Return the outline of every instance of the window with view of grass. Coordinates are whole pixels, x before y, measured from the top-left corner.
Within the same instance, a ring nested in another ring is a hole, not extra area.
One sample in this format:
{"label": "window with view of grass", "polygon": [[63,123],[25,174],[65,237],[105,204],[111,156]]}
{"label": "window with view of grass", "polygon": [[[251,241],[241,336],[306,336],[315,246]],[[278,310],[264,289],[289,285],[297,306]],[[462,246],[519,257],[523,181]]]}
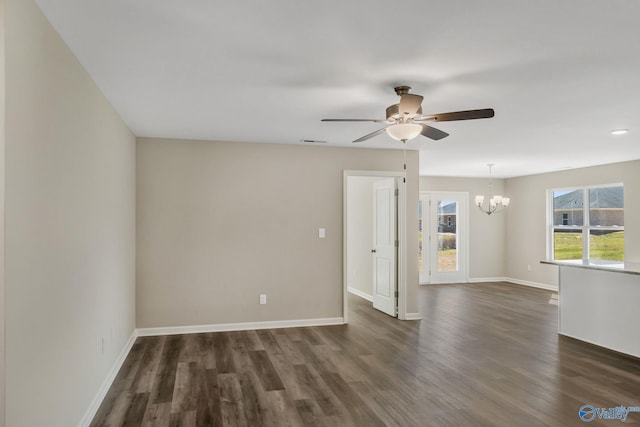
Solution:
{"label": "window with view of grass", "polygon": [[549,219],[551,259],[558,260],[595,261],[624,262],[624,188],[622,184],[604,186],[597,186],[551,190]]}

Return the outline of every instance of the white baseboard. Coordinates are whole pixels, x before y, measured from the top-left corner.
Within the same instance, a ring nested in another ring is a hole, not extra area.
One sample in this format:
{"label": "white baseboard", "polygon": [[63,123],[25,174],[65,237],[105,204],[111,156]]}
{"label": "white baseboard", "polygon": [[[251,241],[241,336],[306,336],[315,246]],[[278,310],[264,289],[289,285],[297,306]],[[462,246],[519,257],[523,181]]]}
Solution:
{"label": "white baseboard", "polygon": [[135,329],[126,343],[116,361],[112,367],[86,412],[80,422],[78,427],[88,427],[96,414],[102,402],[113,382],[116,376],[120,370],[134,343],[137,337]]}
{"label": "white baseboard", "polygon": [[495,282],[499,282],[510,281],[505,277],[481,277],[479,278],[469,278],[468,281],[470,283],[482,283]]}
{"label": "white baseboard", "polygon": [[406,313],[405,318],[405,320],[421,320],[422,318],[423,317],[419,314],[421,313]]}
{"label": "white baseboard", "polygon": [[[479,278],[469,278],[465,281],[461,282],[454,282],[451,284],[458,283],[480,283],[497,282],[501,282],[508,281],[508,279],[504,277],[481,277]],[[425,283],[421,282],[418,284],[421,286],[427,286],[433,284],[450,284],[448,283],[442,283],[438,282],[434,283],[429,282]]]}
{"label": "white baseboard", "polygon": [[558,292],[558,286],[548,284],[529,281],[506,277],[487,277],[483,278],[470,278],[468,283],[476,283],[499,282],[506,282],[519,285],[537,288],[554,291]]}
{"label": "white baseboard", "polygon": [[364,299],[368,301],[373,302],[373,296],[354,288],[348,286],[347,291]]}
{"label": "white baseboard", "polygon": [[558,286],[549,284],[534,282],[511,278],[505,278],[505,281],[516,284],[526,286],[543,289],[558,292]]}
{"label": "white baseboard", "polygon": [[273,321],[253,322],[233,323],[185,326],[167,327],[141,328],[136,330],[138,336],[146,336],[169,335],[196,333],[219,332],[248,330],[269,329],[335,325],[339,325],[344,324],[344,317],[336,317],[334,318],[304,319],[296,320]]}

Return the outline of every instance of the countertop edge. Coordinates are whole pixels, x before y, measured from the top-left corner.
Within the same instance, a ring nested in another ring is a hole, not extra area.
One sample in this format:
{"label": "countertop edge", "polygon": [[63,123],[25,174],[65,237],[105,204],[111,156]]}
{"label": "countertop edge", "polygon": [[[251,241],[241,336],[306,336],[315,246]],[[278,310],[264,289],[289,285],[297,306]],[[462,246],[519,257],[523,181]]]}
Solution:
{"label": "countertop edge", "polygon": [[554,265],[561,267],[570,267],[587,269],[603,271],[626,274],[640,275],[640,264],[625,263],[624,266],[618,267],[605,266],[605,265],[579,263],[547,260],[540,261],[541,264]]}

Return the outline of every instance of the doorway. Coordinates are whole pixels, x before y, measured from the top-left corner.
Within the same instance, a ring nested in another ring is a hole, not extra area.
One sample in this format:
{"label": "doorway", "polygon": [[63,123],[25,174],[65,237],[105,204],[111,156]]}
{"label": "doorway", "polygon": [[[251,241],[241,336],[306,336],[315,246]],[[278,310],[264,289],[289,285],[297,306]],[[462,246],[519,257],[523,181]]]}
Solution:
{"label": "doorway", "polygon": [[420,192],[419,207],[419,284],[460,283],[468,282],[468,193],[458,192]]}
{"label": "doorway", "polygon": [[344,322],[348,323],[348,294],[352,293],[366,299],[377,309],[400,319],[406,319],[406,264],[405,245],[406,227],[405,223],[406,201],[405,176],[403,172],[355,171],[344,171],[343,252],[343,312]]}

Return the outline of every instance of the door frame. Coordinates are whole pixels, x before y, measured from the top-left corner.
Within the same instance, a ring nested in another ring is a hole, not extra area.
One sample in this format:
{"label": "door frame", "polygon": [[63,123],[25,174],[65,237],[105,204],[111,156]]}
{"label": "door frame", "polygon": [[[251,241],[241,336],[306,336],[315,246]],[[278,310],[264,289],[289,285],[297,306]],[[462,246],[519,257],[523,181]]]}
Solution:
{"label": "door frame", "polygon": [[[469,223],[470,219],[469,214],[469,193],[458,191],[433,191],[425,190],[419,192],[419,201],[423,196],[428,195],[438,197],[446,197],[446,195],[453,195],[459,197],[465,201],[464,206],[460,207],[464,213],[465,220],[462,225],[461,236],[460,242],[465,246],[464,254],[459,261],[464,262],[464,276],[463,283],[469,282],[469,261],[470,257],[469,242]],[[423,268],[425,268],[425,264],[430,268],[432,261],[431,256],[437,256],[437,254],[432,254],[432,249],[430,246],[426,252],[424,237],[425,229],[429,233],[432,225],[431,210],[427,207],[423,206],[422,212],[423,216]],[[428,282],[421,282],[419,273],[419,285],[440,284],[449,282],[431,281],[431,275]],[[425,212],[427,215],[426,222],[428,229],[425,226]],[[429,258],[425,258],[425,252],[429,254]]]}
{"label": "door frame", "polygon": [[348,223],[347,219],[348,197],[348,178],[358,176],[387,178],[391,177],[395,178],[398,190],[397,209],[397,214],[396,218],[397,224],[398,254],[397,252],[397,274],[398,306],[397,315],[399,320],[406,320],[407,292],[407,260],[406,245],[407,239],[406,222],[407,202],[406,181],[406,175],[405,171],[374,171],[352,170],[344,170],[343,173],[343,322],[348,324],[348,310],[347,269],[348,262],[347,249],[347,235]]}

